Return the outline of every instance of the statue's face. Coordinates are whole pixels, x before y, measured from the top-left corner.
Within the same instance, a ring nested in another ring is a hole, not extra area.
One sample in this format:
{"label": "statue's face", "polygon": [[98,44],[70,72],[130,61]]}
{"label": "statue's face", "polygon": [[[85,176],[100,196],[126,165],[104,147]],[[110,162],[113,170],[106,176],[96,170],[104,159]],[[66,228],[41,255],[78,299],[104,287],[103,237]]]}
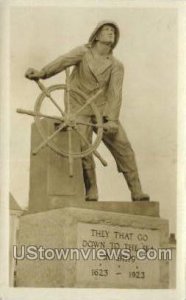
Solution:
{"label": "statue's face", "polygon": [[99,31],[97,35],[96,40],[106,44],[110,44],[112,45],[114,43],[115,39],[115,28],[113,26],[109,25],[103,25],[103,26]]}

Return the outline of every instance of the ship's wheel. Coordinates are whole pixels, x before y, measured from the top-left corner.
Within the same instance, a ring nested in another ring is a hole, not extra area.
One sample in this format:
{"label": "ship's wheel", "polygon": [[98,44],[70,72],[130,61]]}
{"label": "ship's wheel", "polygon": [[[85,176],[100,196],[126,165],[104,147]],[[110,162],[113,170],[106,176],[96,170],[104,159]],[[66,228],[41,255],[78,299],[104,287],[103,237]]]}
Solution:
{"label": "ship's wheel", "polygon": [[[102,139],[103,131],[103,125],[102,118],[96,105],[93,101],[102,93],[102,89],[99,89],[92,97],[88,98],[82,91],[75,89],[71,88],[69,83],[70,69],[65,69],[66,76],[66,80],[65,84],[60,84],[51,86],[46,88],[40,80],[35,80],[42,92],[38,97],[35,104],[33,111],[26,110],[22,109],[17,109],[17,112],[20,113],[29,115],[34,116],[36,126],[42,138],[42,141],[32,152],[35,156],[43,147],[47,146],[56,153],[60,155],[69,159],[69,175],[73,177],[73,160],[77,158],[81,158],[86,156],[92,153],[101,161],[104,166],[108,165],[106,162],[96,150],[100,143]],[[68,149],[63,149],[60,147],[53,141],[57,134],[63,130],[68,130]],[[96,136],[95,140],[91,144],[79,129],[79,125],[84,126],[91,126],[96,128]],[[70,92],[72,92],[82,98],[83,102],[82,106],[74,112],[71,111]],[[78,152],[73,149],[72,145],[73,131],[77,132],[76,133],[86,146],[86,149],[82,150]],[[47,135],[46,131],[41,120],[44,118],[54,120],[58,125],[54,131],[51,135]],[[42,112],[42,107],[48,99],[58,113],[57,115],[49,115]],[[83,119],[81,119],[81,115],[88,106],[91,110],[94,117],[94,122],[87,121],[87,122]],[[57,91],[63,91],[64,97],[64,104],[63,109],[58,103],[53,95]]]}

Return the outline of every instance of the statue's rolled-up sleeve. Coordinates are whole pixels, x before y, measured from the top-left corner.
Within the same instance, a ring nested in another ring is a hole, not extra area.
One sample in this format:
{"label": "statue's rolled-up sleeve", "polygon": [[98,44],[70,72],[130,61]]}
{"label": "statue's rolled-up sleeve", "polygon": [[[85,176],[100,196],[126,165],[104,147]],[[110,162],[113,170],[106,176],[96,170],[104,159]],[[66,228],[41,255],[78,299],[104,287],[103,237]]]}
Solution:
{"label": "statue's rolled-up sleeve", "polygon": [[80,46],[75,48],[69,52],[59,57],[47,65],[43,68],[42,67],[41,74],[42,74],[41,78],[44,79],[48,78],[57,74],[62,71],[66,68],[77,64],[81,61],[83,56],[87,50],[87,47],[85,46]]}
{"label": "statue's rolled-up sleeve", "polygon": [[113,67],[107,91],[107,101],[104,112],[104,116],[108,119],[106,120],[118,121],[119,117],[120,110],[122,101],[122,89],[124,74],[124,68],[122,63],[118,62],[113,65]]}

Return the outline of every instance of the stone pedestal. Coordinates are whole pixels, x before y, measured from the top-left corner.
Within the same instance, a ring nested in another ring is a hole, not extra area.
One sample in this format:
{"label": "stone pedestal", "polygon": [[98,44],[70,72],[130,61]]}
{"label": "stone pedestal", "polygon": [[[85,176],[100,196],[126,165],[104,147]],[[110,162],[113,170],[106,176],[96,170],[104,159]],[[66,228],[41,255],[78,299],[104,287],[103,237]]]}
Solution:
{"label": "stone pedestal", "polygon": [[[80,202],[84,201],[84,189],[82,165],[80,158],[74,159],[73,165],[74,177],[69,177],[69,167],[68,158],[57,154],[48,147],[46,146],[35,155],[31,154],[30,161],[30,181],[29,204],[29,211],[34,212],[43,211],[62,206],[64,201],[71,201]],[[68,131],[60,131],[52,141],[59,149],[68,150]],[[43,140],[42,139],[34,122],[31,129],[31,152],[40,145]],[[41,119],[41,125],[44,129],[46,133],[46,136],[50,136],[56,129],[56,124],[52,120]],[[72,147],[75,152],[80,152],[80,141],[78,136],[72,131]]]}
{"label": "stone pedestal", "polygon": [[[169,283],[168,266],[168,262],[164,260],[153,259],[147,260],[140,260],[136,258],[136,250],[143,247],[146,251],[153,247],[157,252],[159,248],[167,248],[169,234],[168,229],[168,221],[155,216],[145,215],[145,211],[149,211],[147,206],[152,204],[146,204],[146,209],[141,205],[141,209],[144,215],[138,215],[132,214],[132,204],[135,212],[135,203],[131,203],[131,209],[130,214],[92,209],[67,207],[23,216],[20,223],[18,256],[22,254],[25,258],[17,261],[16,285],[19,287],[79,287],[84,288],[88,287],[105,288],[168,288]],[[132,258],[124,256],[113,257],[105,256],[105,253],[109,250],[130,249]],[[66,254],[69,259],[64,259]],[[19,251],[22,245],[22,253]],[[89,255],[83,259],[83,255]],[[98,254],[100,250],[104,253]],[[64,252],[60,252],[62,248]]]}

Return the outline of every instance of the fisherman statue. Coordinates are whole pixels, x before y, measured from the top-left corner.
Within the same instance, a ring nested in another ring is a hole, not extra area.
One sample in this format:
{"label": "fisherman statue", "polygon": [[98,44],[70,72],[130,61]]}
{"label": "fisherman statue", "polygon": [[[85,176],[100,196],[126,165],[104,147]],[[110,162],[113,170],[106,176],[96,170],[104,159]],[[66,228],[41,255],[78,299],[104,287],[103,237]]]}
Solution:
{"label": "fisherman statue", "polygon": [[[149,196],[143,192],[140,182],[134,152],[129,141],[124,129],[119,121],[119,117],[122,100],[122,89],[124,73],[124,68],[122,63],[113,56],[113,51],[119,40],[120,33],[117,24],[112,21],[104,21],[99,23],[91,35],[87,44],[77,47],[69,52],[57,58],[39,71],[32,68],[28,69],[25,75],[28,79],[34,80],[45,79],[49,78],[63,71],[73,65],[73,69],[70,75],[69,83],[73,90],[79,89],[88,97],[92,97],[100,88],[104,91],[94,100],[102,119],[104,130],[102,140],[115,159],[118,171],[122,173],[126,181],[131,193],[131,197],[132,201],[150,201]],[[98,200],[98,193],[95,169],[95,164],[92,153],[82,158],[82,162],[86,196],[86,201],[94,201]],[[81,95],[70,91],[71,111],[77,111],[84,103]],[[86,126],[79,124],[78,129],[85,138],[91,143],[94,130],[96,133],[96,127]],[[84,122],[91,123],[95,123],[95,116],[88,105],[82,112],[81,117]],[[81,149],[86,151],[87,145],[81,138]]]}

